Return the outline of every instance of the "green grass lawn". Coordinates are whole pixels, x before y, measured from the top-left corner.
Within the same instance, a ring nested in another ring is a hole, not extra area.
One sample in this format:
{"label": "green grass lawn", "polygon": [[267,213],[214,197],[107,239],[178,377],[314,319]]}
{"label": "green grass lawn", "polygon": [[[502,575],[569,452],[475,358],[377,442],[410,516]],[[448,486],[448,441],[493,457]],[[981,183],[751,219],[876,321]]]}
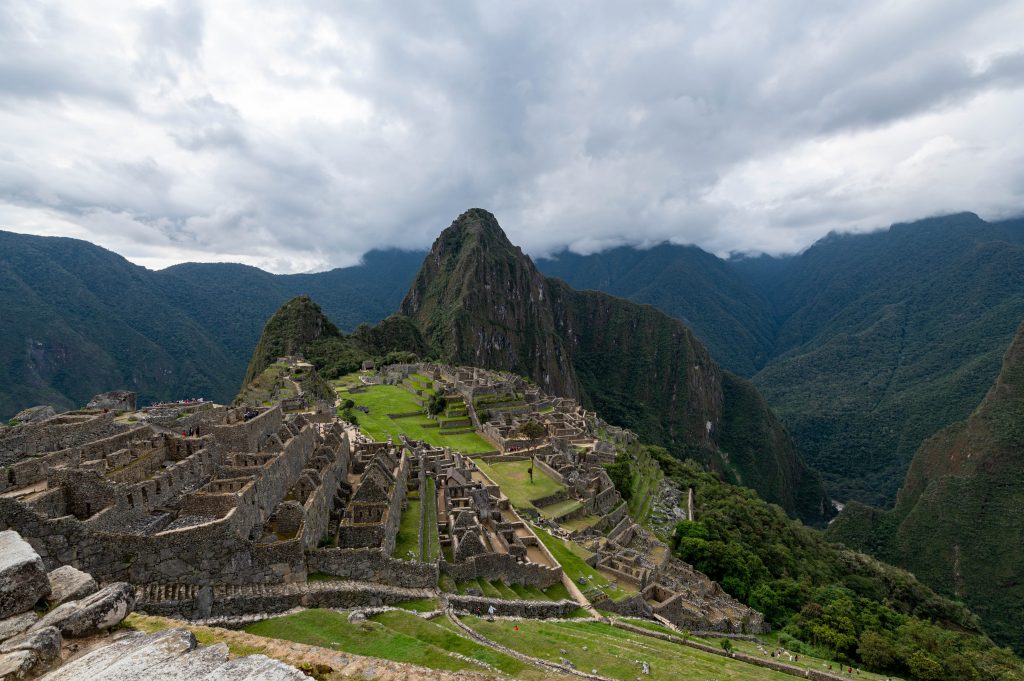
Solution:
{"label": "green grass lawn", "polygon": [[[618,629],[596,621],[556,622],[537,620],[487,622],[483,618],[463,617],[462,621],[488,638],[523,653],[556,662],[562,657],[569,659],[578,669],[628,681],[638,678],[669,681],[717,679],[723,681],[786,681],[793,677],[669,642]],[[651,665],[650,676],[642,675],[640,661],[646,661]]]}
{"label": "green grass lawn", "polygon": [[[492,667],[505,674],[531,681],[541,681],[545,673],[466,637],[446,618],[424,620],[411,613],[392,611],[376,615],[360,625],[347,622],[347,613],[318,609],[305,611],[256,623],[246,628],[247,632],[261,636],[303,643],[355,654],[420,665],[428,668],[451,671],[466,670],[488,673]],[[450,653],[461,655],[468,659],[461,659]],[[476,664],[470,660],[477,660],[484,664]]]}
{"label": "green grass lawn", "polygon": [[427,478],[425,497],[423,501],[424,527],[424,537],[426,545],[423,549],[424,559],[428,562],[434,562],[438,559],[440,551],[440,542],[438,533],[436,487],[434,478]]}
{"label": "green grass lawn", "polygon": [[562,502],[539,508],[539,510],[542,516],[556,519],[563,515],[568,514],[582,507],[584,503],[575,499],[569,499]]}
{"label": "green grass lawn", "polygon": [[439,428],[423,427],[437,422],[428,419],[425,415],[391,419],[387,415],[391,413],[407,413],[421,411],[422,407],[416,403],[413,395],[403,388],[389,385],[368,386],[366,392],[351,393],[344,389],[338,390],[341,400],[350,399],[358,406],[368,407],[369,413],[353,410],[359,422],[360,429],[375,440],[384,441],[390,436],[397,440],[401,433],[411,438],[424,441],[435,446],[445,446],[469,454],[494,451],[494,446],[476,433],[465,433],[457,435],[441,435]]}
{"label": "green grass lawn", "polygon": [[602,517],[595,515],[584,516],[559,523],[563,527],[570,531],[576,531],[590,527],[597,523]]}
{"label": "green grass lawn", "polygon": [[534,508],[530,500],[545,497],[566,488],[546,474],[538,467],[534,467],[533,483],[529,480],[528,470],[530,466],[530,460],[507,462],[489,463],[475,458],[476,465],[497,484],[513,505],[519,508]]}
{"label": "green grass lawn", "polygon": [[417,499],[409,498],[405,509],[402,514],[393,552],[393,557],[404,560],[419,560],[420,554],[419,532],[421,520],[421,502]]}
{"label": "green grass lawn", "polygon": [[394,607],[410,610],[417,612],[429,612],[436,611],[439,607],[439,603],[437,599],[431,598],[423,598],[419,599],[412,599],[394,604]]}
{"label": "green grass lawn", "polygon": [[613,585],[609,579],[599,571],[589,566],[584,559],[587,555],[586,550],[573,542],[565,542],[553,536],[542,528],[534,527],[534,531],[538,537],[562,566],[565,573],[573,582],[578,584],[578,579],[581,575],[587,578],[587,584],[579,587],[583,591],[592,587],[599,587],[615,601],[636,593],[636,589],[626,585]]}

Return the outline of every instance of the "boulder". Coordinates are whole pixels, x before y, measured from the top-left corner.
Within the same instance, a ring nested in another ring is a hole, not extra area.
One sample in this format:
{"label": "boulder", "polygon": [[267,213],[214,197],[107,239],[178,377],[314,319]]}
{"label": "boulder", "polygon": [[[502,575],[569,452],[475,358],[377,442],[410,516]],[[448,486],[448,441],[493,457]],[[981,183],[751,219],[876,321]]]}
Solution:
{"label": "boulder", "polygon": [[0,643],[25,631],[35,623],[39,618],[33,610],[17,615],[11,617],[0,621]]}
{"label": "boulder", "polygon": [[119,582],[107,586],[95,593],[80,600],[66,602],[48,613],[33,626],[33,630],[53,625],[66,637],[73,638],[91,635],[108,629],[120,623],[134,608],[135,600],[135,590],[129,583]]}
{"label": "boulder", "polygon": [[42,421],[56,416],[56,412],[53,407],[46,405],[40,405],[25,409],[17,413],[12,419],[20,423],[28,423]]}
{"label": "boulder", "polygon": [[60,632],[53,626],[32,630],[10,639],[0,645],[0,654],[6,654],[21,651],[31,651],[36,653],[38,664],[48,664],[59,658],[61,649],[62,639]]}
{"label": "boulder", "polygon": [[136,411],[136,393],[129,391],[117,390],[96,395],[86,405],[86,409],[99,409],[119,412],[132,411]]}
{"label": "boulder", "polygon": [[241,679],[268,681],[309,681],[309,677],[293,667],[258,654],[230,659],[227,646],[223,643],[204,647],[198,646],[194,635],[190,632],[178,629],[170,629],[148,635],[137,632],[126,633],[109,645],[99,648],[73,660],[43,677],[43,681],[139,681],[235,681]]}
{"label": "boulder", "polygon": [[0,532],[0,620],[31,610],[38,601],[49,595],[50,588],[43,562],[36,552],[17,532],[9,530]]}
{"label": "boulder", "polygon": [[98,586],[92,576],[71,566],[66,565],[51,571],[48,575],[51,592],[47,600],[52,605],[59,605],[70,600],[77,600],[93,594],[98,590]]}
{"label": "boulder", "polygon": [[21,650],[6,654],[0,654],[0,678],[4,681],[24,678],[33,672],[39,663],[38,655],[35,652],[26,650]]}

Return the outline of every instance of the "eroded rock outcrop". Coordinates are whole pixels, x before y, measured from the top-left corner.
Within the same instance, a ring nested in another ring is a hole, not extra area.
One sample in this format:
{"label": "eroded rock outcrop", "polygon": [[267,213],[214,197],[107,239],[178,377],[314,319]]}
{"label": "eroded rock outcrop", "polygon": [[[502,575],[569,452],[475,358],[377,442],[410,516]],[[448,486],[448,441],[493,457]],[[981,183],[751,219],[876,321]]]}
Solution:
{"label": "eroded rock outcrop", "polygon": [[71,600],[82,599],[98,591],[98,585],[91,575],[66,564],[52,571],[48,575],[51,592],[47,600],[51,605],[57,606]]}
{"label": "eroded rock outcrop", "polygon": [[34,626],[33,630],[49,626],[57,627],[64,636],[73,638],[91,635],[108,629],[118,624],[133,610],[135,602],[135,589],[129,583],[119,582],[107,586],[95,593],[83,599],[64,603],[47,614]]}

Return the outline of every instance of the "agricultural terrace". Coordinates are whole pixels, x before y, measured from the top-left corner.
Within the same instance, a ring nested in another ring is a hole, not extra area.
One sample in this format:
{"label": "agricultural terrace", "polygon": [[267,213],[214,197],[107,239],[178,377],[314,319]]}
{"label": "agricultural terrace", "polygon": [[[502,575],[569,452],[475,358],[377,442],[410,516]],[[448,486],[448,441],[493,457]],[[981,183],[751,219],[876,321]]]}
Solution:
{"label": "agricultural terrace", "polygon": [[[374,440],[385,441],[389,436],[396,440],[402,434],[438,447],[448,447],[467,454],[481,453],[494,451],[494,446],[475,432],[461,432],[446,434],[440,426],[444,425],[445,415],[435,418],[429,418],[414,394],[405,388],[392,385],[359,386],[352,392],[353,383],[345,377],[334,383],[339,397],[342,401],[349,399],[356,403],[351,413],[356,417],[360,429]],[[393,419],[389,414],[410,414],[416,414]]]}
{"label": "agricultural terrace", "polygon": [[[485,637],[519,652],[558,663],[565,657],[578,669],[625,681],[640,678],[665,681],[717,679],[721,681],[792,681],[792,676],[742,663],[728,658],[616,628],[594,620],[564,621],[525,620],[489,622],[482,618],[464,616],[463,622]],[[642,662],[650,664],[650,676],[642,674]]]}

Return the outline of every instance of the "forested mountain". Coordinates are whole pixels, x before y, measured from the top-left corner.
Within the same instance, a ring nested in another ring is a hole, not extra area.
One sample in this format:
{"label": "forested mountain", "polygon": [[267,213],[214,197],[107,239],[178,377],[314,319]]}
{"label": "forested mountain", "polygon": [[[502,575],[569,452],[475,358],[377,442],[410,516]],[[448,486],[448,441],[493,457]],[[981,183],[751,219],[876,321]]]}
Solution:
{"label": "forested mountain", "polygon": [[964,599],[982,619],[988,631],[998,640],[1024,651],[1024,629],[1019,616],[1024,606],[1024,544],[1020,541],[1024,520],[1024,324],[1020,326],[1003,360],[1001,372],[981,403],[966,420],[952,424],[928,439],[915,454],[894,509],[882,512],[859,504],[850,504],[829,529],[829,537],[911,570],[923,581],[942,593]]}
{"label": "forested mountain", "polygon": [[352,329],[362,322],[377,322],[396,309],[423,254],[398,251],[368,252],[362,265],[315,274],[274,275],[255,268],[233,264],[185,264],[154,272],[87,242],[74,239],[30,236],[0,231],[0,351],[0,413],[8,417],[26,406],[44,403],[60,408],[78,407],[98,392],[119,388],[135,389],[143,403],[159,399],[201,396],[227,402],[235,395],[263,323],[284,301],[301,294],[317,295],[327,314],[344,328]]}
{"label": "forested mountain", "polygon": [[454,363],[508,370],[528,376],[546,391],[579,399],[611,422],[634,430],[645,440],[664,445],[676,455],[697,458],[728,477],[757,490],[765,498],[810,522],[822,522],[832,511],[817,476],[807,469],[781,425],[752,385],[722,370],[685,325],[650,306],[637,304],[600,292],[575,290],[561,280],[544,277],[522,251],[511,244],[491,213],[475,208],[463,214],[437,238],[401,307],[401,312],[414,320],[442,359]]}
{"label": "forested mountain", "polygon": [[584,257],[567,251],[550,258],[537,259],[537,267],[547,275],[560,278],[574,288],[599,290],[653,306],[686,323],[697,335],[722,367],[741,375],[752,376],[769,359],[776,327],[776,322],[765,294],[737,275],[732,264],[696,247],[662,244],[646,250],[623,247]]}
{"label": "forested mountain", "polygon": [[623,248],[589,256],[566,254],[538,263],[546,273],[563,277],[576,287],[603,289],[639,302],[649,302],[689,323],[724,366],[750,378],[779,415],[810,464],[822,472],[831,493],[840,498],[890,505],[912,455],[925,437],[970,413],[997,373],[1001,356],[1024,312],[1024,219],[990,223],[968,213],[898,225],[872,234],[828,236],[797,256],[746,258],[723,261],[692,247],[664,245],[645,251]]}
{"label": "forested mountain", "polygon": [[[810,465],[820,471],[836,498],[890,506],[913,452],[927,436],[969,414],[996,375],[1002,353],[1024,313],[1024,219],[989,223],[967,213],[894,226],[873,234],[828,236],[797,256],[720,259],[695,247],[663,245],[646,250],[620,248],[585,257],[566,253],[537,262],[541,275],[560,277],[575,289],[596,289],[652,305],[682,320],[722,367],[752,380],[779,416]],[[264,320],[294,295],[309,294],[342,330],[379,321],[397,308],[423,259],[422,252],[385,251],[366,254],[364,265],[315,274],[275,275],[237,264],[184,264],[154,273],[84,241],[0,233],[0,293],[6,301],[0,333],[0,378],[8,388],[0,395],[0,412],[9,416],[22,407],[44,402],[67,408],[102,390],[131,386],[145,400],[195,395],[231,400]]]}

